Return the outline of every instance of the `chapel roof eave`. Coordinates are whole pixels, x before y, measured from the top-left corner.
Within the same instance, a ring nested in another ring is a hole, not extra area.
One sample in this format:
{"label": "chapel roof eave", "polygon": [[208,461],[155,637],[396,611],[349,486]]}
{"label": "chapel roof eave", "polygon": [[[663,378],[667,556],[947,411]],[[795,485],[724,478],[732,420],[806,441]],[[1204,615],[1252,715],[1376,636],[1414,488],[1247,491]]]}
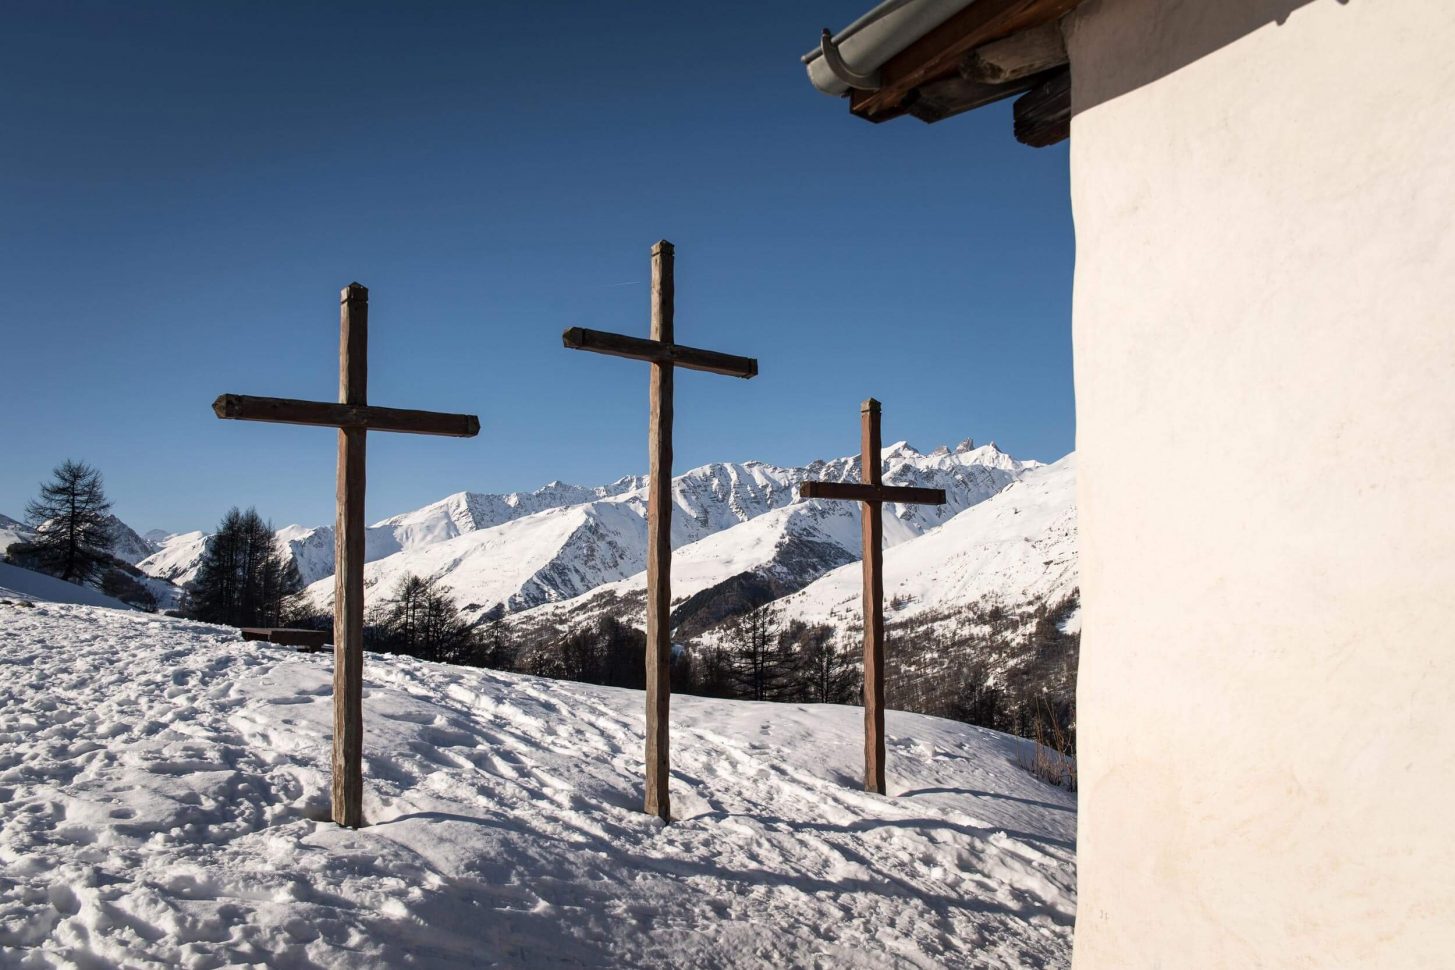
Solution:
{"label": "chapel roof eave", "polygon": [[819,46],[802,57],[811,84],[824,93],[847,98],[852,115],[877,123],[910,114],[929,124],[1019,94],[1014,110],[1016,138],[1037,147],[1056,143],[1069,135],[1070,103],[1069,69],[1059,21],[1083,0],[885,0],[836,34],[825,31]]}

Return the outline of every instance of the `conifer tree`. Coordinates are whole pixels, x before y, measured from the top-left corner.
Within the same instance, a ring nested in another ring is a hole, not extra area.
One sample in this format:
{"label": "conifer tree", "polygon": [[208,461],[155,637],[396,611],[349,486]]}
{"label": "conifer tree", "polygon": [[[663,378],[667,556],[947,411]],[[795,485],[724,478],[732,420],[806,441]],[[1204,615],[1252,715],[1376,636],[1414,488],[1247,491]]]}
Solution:
{"label": "conifer tree", "polygon": [[792,649],[782,642],[779,614],[770,604],[734,617],[724,628],[730,650],[730,664],[737,696],[753,700],[778,700],[792,688],[793,672]]}
{"label": "conifer tree", "polygon": [[192,613],[197,619],[240,627],[287,625],[299,610],[298,596],[303,586],[296,564],[279,549],[274,532],[253,508],[242,512],[234,506],[224,517],[217,531],[208,541],[190,596]]}
{"label": "conifer tree", "polygon": [[850,652],[836,646],[833,628],[824,624],[808,625],[796,620],[787,631],[786,638],[795,644],[799,685],[803,698],[809,702],[841,704],[854,702],[861,686],[861,672],[854,656]]}
{"label": "conifer tree", "polygon": [[468,662],[476,653],[476,633],[461,616],[452,598],[436,579],[407,574],[402,577],[389,598],[377,607],[369,639],[376,649],[405,654],[427,660],[447,662]]}
{"label": "conifer tree", "polygon": [[29,504],[26,511],[27,522],[36,530],[36,538],[26,553],[40,570],[72,583],[83,583],[95,576],[110,559],[111,530],[109,514],[111,506],[104,493],[100,471],[82,462],[67,460],[54,469],[52,481],[42,484],[40,496]]}

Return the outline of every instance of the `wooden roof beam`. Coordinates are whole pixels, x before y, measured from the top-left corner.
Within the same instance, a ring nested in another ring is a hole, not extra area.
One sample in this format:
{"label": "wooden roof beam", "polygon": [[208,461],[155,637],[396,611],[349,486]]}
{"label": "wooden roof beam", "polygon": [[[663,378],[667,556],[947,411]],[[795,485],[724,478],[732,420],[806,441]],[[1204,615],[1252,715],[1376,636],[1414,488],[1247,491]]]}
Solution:
{"label": "wooden roof beam", "polygon": [[1013,107],[1014,134],[1018,141],[1032,147],[1046,147],[1066,139],[1070,134],[1071,110],[1071,85],[1070,68],[1057,69],[1036,87],[1016,101]]}
{"label": "wooden roof beam", "polygon": [[959,72],[962,59],[976,49],[1020,32],[1054,23],[1079,4],[1082,0],[976,0],[894,56],[880,68],[881,87],[872,91],[850,90],[850,112],[871,121],[882,121],[911,111],[910,95],[921,85]]}
{"label": "wooden roof beam", "polygon": [[966,80],[985,84],[998,85],[1021,80],[1067,64],[1068,56],[1059,22],[1050,22],[981,46],[971,51],[961,62],[959,72]]}

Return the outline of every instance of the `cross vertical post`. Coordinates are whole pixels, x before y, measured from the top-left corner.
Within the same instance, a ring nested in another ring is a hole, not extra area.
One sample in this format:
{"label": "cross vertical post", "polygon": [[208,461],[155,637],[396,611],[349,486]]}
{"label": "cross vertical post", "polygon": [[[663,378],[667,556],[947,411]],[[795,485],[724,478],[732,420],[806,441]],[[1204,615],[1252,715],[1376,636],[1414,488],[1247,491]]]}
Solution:
{"label": "cross vertical post", "polygon": [[563,332],[564,347],[650,362],[651,366],[649,394],[649,477],[647,510],[646,717],[644,811],[670,822],[669,776],[670,770],[669,728],[671,639],[670,606],[672,475],[672,437],[674,373],[679,367],[750,379],[758,374],[757,360],[676,344],[674,330],[674,246],[663,239],[652,247],[650,339],[574,327]]}
{"label": "cross vertical post", "polygon": [[341,826],[356,828],[364,826],[362,768],[363,729],[362,708],[366,463],[366,433],[370,430],[473,438],[479,431],[479,418],[474,415],[376,407],[367,404],[368,290],[354,282],[340,292],[339,400],[337,404],[293,399],[224,394],[214,400],[213,409],[218,418],[329,427],[338,429],[336,500],[334,613],[334,725],[331,790],[332,819]]}
{"label": "cross vertical post", "polygon": [[810,481],[800,485],[800,497],[860,501],[862,510],[863,640],[863,689],[865,732],[865,791],[886,794],[884,715],[885,634],[883,610],[883,503],[943,504],[946,500],[945,490],[905,486],[887,486],[882,483],[881,403],[871,397],[861,404],[861,483]]}
{"label": "cross vertical post", "polygon": [[[334,633],[334,732],[332,762],[332,806],[334,820],[345,827],[362,827],[362,672],[364,535],[364,502],[366,487],[366,431],[360,427],[339,427],[336,498]],[[340,323],[339,403],[357,406],[367,406],[367,288],[353,283],[341,292]]]}
{"label": "cross vertical post", "polygon": [[[655,361],[651,365],[649,397],[649,489],[647,511],[646,696],[646,769],[644,811],[668,821],[670,817],[669,773],[670,651],[670,592],[672,479],[673,367],[669,362]],[[651,250],[651,300],[650,339],[669,346],[674,340],[674,247],[663,239]]]}
{"label": "cross vertical post", "polygon": [[[865,726],[865,789],[885,794],[884,701],[884,632],[882,566],[883,507],[881,501],[865,501],[861,503],[863,552],[862,566],[863,586],[863,691]],[[881,404],[871,397],[861,405],[861,481],[876,488],[882,484],[881,457]]]}

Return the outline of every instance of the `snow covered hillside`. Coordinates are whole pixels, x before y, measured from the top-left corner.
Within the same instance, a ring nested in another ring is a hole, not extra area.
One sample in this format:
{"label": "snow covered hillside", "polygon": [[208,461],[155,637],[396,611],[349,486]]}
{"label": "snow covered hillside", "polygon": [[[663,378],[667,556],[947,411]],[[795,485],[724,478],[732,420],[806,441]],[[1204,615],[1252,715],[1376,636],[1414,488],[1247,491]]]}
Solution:
{"label": "snow covered hillside", "polygon": [[[1077,587],[1075,457],[1070,455],[1058,461],[1026,472],[1019,481],[912,542],[889,548],[884,553],[884,593],[892,621],[901,621],[957,606],[991,600],[1007,608],[1065,600]],[[855,565],[835,570],[780,603],[786,618],[812,623],[834,622],[850,615],[857,619],[862,609],[862,568]]]}
{"label": "snow covered hillside", "polygon": [[0,963],[23,966],[266,965],[336,967],[1068,967],[1075,900],[1075,796],[1039,782],[1015,765],[1026,742],[962,724],[891,712],[888,718],[890,799],[860,792],[862,713],[856,708],[674,699],[672,826],[641,814],[642,694],[370,655],[365,668],[367,829],[346,832],[325,821],[330,714],[330,658],[237,640],[231,630],[77,605],[0,605]]}
{"label": "snow covered hillside", "polygon": [[38,572],[0,561],[0,598],[21,599],[48,602],[87,605],[130,611],[134,608],[89,586],[75,584]]}
{"label": "snow covered hillside", "polygon": [[[24,568],[8,574],[17,586],[50,591],[52,595],[36,594],[56,601],[109,606],[130,610],[147,600],[147,608],[166,610],[175,608],[181,600],[183,590],[164,578],[141,571],[135,564],[157,552],[158,548],[150,539],[143,538],[116,516],[107,515],[107,523],[112,535],[111,553],[113,560],[92,577],[85,589],[54,579],[59,586],[50,585],[51,578]],[[36,537],[35,530],[8,516],[0,515],[0,560],[4,559],[11,546],[32,542]],[[114,597],[124,597],[132,602],[128,604]],[[104,595],[103,588],[114,595]],[[0,566],[16,567],[0,562]]]}

